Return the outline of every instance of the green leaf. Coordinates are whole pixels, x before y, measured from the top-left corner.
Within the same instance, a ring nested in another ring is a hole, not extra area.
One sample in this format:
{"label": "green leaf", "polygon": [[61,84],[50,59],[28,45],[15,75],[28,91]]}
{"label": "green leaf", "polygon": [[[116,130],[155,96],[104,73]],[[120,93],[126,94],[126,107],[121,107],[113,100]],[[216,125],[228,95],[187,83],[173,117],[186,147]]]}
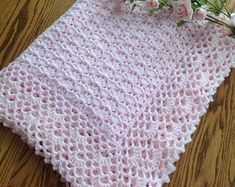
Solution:
{"label": "green leaf", "polygon": [[149,9],[149,11],[150,15],[154,14],[154,12],[158,9],[155,8],[151,8],[153,9]]}
{"label": "green leaf", "polygon": [[158,10],[159,9],[163,7],[172,7],[170,0],[161,0],[159,1],[160,3]]}
{"label": "green leaf", "polygon": [[223,3],[227,3],[229,1],[225,0],[219,0]]}
{"label": "green leaf", "polygon": [[223,8],[224,5],[217,2],[219,1],[216,0],[213,5],[209,4],[211,5],[208,5],[209,9],[209,11],[213,13],[217,16],[220,16],[218,15],[222,12]]}
{"label": "green leaf", "polygon": [[219,15],[221,12],[222,11],[214,7],[209,7],[209,11],[216,15],[216,16],[220,16]]}
{"label": "green leaf", "polygon": [[230,35],[229,37],[233,38],[234,39],[235,39],[235,35]]}
{"label": "green leaf", "polygon": [[208,3],[209,11],[216,15],[217,16],[221,13],[222,13],[225,7],[226,10],[225,2],[226,4],[227,0],[214,0],[213,3],[212,3],[208,1]]}
{"label": "green leaf", "polygon": [[235,35],[235,28],[234,28],[232,29],[231,30],[232,34]]}
{"label": "green leaf", "polygon": [[134,3],[131,5],[131,14],[133,12],[137,5]]}
{"label": "green leaf", "polygon": [[207,4],[207,0],[197,0],[198,3],[202,6]]}
{"label": "green leaf", "polygon": [[224,8],[226,12],[229,17],[230,19],[231,17],[231,13],[225,4]]}
{"label": "green leaf", "polygon": [[187,21],[181,21],[177,23],[178,28],[179,27],[183,26],[186,22]]}
{"label": "green leaf", "polygon": [[192,0],[191,3],[192,8],[194,11],[198,8],[201,7],[207,3],[207,1],[205,0]]}

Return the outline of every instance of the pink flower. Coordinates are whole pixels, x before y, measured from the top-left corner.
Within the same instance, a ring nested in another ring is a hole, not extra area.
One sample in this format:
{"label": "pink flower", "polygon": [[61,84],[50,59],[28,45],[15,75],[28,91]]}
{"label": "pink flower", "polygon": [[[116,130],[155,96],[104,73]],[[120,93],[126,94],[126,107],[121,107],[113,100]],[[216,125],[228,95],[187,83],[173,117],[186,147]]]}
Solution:
{"label": "pink flower", "polygon": [[191,6],[191,1],[189,0],[178,0],[176,1],[172,1],[173,11],[174,16],[176,17],[177,21],[190,21],[192,18],[193,14],[193,10]]}
{"label": "pink flower", "polygon": [[200,21],[205,20],[205,19],[207,15],[207,11],[205,9],[201,8],[197,8],[194,13],[193,18],[196,20]]}
{"label": "pink flower", "polygon": [[157,0],[147,0],[146,2],[148,10],[149,9],[158,8],[159,6],[159,1]]}

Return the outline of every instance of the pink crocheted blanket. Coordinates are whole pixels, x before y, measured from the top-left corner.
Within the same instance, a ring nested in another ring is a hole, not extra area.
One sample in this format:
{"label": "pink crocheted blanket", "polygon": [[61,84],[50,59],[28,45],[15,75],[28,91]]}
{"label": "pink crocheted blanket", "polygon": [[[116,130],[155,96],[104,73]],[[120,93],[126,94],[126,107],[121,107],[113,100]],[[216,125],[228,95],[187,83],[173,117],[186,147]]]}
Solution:
{"label": "pink crocheted blanket", "polygon": [[191,141],[191,135],[195,130],[200,118],[205,112],[217,88],[235,64],[235,43],[223,34],[224,28],[211,25],[197,26],[192,24],[181,28],[176,27],[169,11],[163,10],[151,17],[144,12],[138,12],[138,16],[134,14],[130,15],[127,7],[121,14],[115,11],[108,0],[88,0],[86,1],[77,1],[70,10],[40,36],[34,42],[28,49],[6,68],[0,72],[0,120],[5,126],[9,127],[31,146],[35,148],[36,153],[44,157],[61,175],[63,179],[73,187],[84,187],[88,186],[101,187],[142,187],[149,186],[158,187],[170,181],[168,175],[175,170],[174,162],[179,159],[179,153],[183,153],[185,144]]}

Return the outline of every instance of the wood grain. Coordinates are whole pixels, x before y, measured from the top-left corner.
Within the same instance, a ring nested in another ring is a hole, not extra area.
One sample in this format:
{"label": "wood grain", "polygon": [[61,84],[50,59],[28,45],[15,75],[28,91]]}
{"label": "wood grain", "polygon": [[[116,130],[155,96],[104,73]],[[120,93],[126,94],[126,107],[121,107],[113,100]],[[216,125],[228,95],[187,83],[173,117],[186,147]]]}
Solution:
{"label": "wood grain", "polygon": [[[217,93],[214,97],[214,102],[210,104],[207,114],[202,119],[197,130],[193,135],[192,142],[186,146],[186,152],[181,155],[181,159],[176,164],[177,170],[171,176],[171,182],[163,186],[168,187],[235,187],[235,70],[232,70],[230,75],[219,88]],[[0,0],[0,68],[4,67],[12,61],[43,31],[50,25],[76,1],[74,0]],[[66,186],[60,180],[60,175],[53,171],[51,165],[45,164],[41,157],[34,155],[34,150],[30,148],[20,140],[18,136],[13,134],[10,130],[0,125],[0,187],[61,187]],[[230,7],[235,5],[234,0],[231,0]]]}

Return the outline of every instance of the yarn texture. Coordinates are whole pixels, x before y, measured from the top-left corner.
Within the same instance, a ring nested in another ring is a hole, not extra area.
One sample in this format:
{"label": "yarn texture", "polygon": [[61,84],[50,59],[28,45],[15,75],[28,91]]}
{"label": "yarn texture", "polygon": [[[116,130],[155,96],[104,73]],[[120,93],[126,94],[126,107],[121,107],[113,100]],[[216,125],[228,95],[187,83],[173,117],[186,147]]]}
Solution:
{"label": "yarn texture", "polygon": [[44,157],[45,162],[52,164],[54,169],[60,173],[63,180],[73,187],[160,187],[164,183],[169,182],[169,174],[175,170],[174,162],[179,159],[179,154],[183,152],[185,144],[191,142],[191,135],[195,130],[200,118],[205,112],[217,88],[235,65],[235,44],[233,40],[224,36],[224,28],[212,25],[197,25],[191,24],[181,28],[177,28],[169,10],[160,10],[155,16],[148,16],[145,11],[140,10],[136,13],[130,15],[128,7],[115,8],[109,0],[88,0],[86,1],[76,1],[72,8],[34,41],[32,45],[27,49],[13,62],[0,72],[0,121],[7,127],[11,128],[13,132],[19,134],[26,143],[35,148],[36,153]]}

